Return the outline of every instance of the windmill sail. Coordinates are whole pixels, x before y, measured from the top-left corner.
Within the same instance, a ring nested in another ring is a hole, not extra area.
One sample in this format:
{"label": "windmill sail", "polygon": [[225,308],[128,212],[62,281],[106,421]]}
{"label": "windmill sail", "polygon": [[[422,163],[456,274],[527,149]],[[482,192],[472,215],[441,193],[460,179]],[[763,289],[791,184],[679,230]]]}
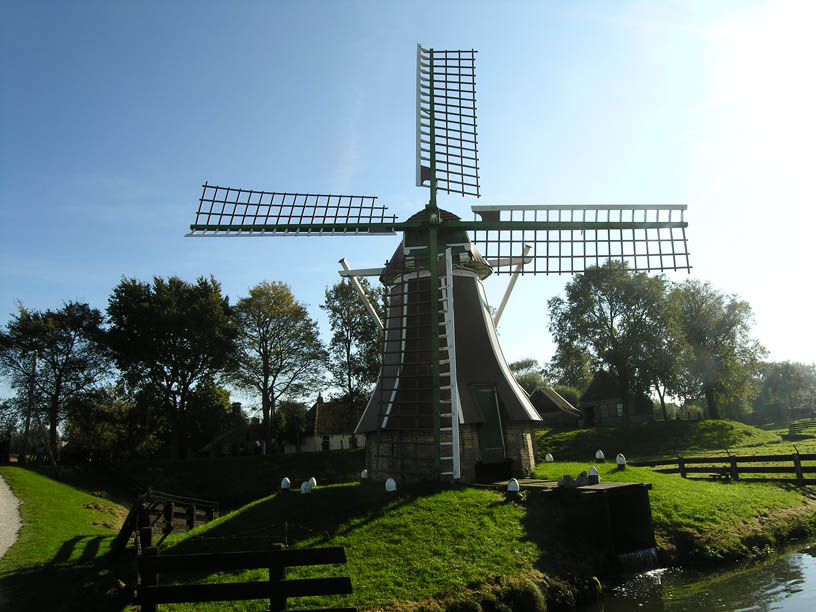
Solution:
{"label": "windmill sail", "polygon": [[[608,260],[625,261],[631,271],[691,270],[686,237],[685,204],[669,205],[554,205],[473,206],[472,211],[481,218],[471,224],[461,223],[473,232],[473,241],[489,261],[519,261],[523,258],[527,263],[520,274],[564,274],[581,273],[591,266],[600,266]],[[509,268],[495,268],[496,273],[512,273]],[[532,245],[533,251],[525,256],[524,245]]]}
{"label": "windmill sail", "polygon": [[195,222],[191,224],[189,236],[288,236],[354,234],[394,234],[398,225],[395,215],[386,215],[387,207],[376,204],[376,197],[369,196],[289,193],[225,187],[204,183]]}
{"label": "windmill sail", "polygon": [[475,51],[425,49],[417,45],[417,185],[452,193],[480,197],[476,119],[475,86]]}

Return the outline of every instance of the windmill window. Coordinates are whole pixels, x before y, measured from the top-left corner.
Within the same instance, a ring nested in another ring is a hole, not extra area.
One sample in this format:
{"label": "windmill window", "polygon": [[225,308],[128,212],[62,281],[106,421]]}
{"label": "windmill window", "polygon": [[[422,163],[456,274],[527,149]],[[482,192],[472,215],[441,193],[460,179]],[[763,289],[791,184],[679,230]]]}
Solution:
{"label": "windmill window", "polygon": [[617,416],[621,417],[622,415],[623,417],[623,404],[621,403],[619,403],[616,405],[617,409]]}

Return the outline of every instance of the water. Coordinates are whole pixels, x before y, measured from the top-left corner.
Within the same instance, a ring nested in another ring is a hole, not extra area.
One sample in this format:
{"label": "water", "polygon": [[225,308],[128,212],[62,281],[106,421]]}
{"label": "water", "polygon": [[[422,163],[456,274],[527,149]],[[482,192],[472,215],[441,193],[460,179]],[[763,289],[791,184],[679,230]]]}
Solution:
{"label": "water", "polygon": [[639,574],[609,592],[602,601],[580,608],[580,612],[714,612],[768,612],[775,610],[786,612],[816,612],[816,544],[807,548],[776,557],[754,567],[703,572],[686,570],[660,569]]}

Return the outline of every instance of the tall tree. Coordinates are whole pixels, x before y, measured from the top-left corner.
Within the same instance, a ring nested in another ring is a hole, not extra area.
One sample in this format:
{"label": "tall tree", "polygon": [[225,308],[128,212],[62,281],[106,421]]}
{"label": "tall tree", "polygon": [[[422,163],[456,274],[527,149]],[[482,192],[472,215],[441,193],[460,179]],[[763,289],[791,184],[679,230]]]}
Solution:
{"label": "tall tree", "polygon": [[507,364],[516,381],[529,395],[539,386],[547,384],[544,375],[544,370],[535,358],[523,358],[523,359]]}
{"label": "tall tree", "polygon": [[633,398],[648,391],[654,379],[652,369],[656,354],[663,350],[663,341],[669,323],[665,307],[666,284],[663,278],[629,271],[625,262],[609,261],[600,267],[591,267],[568,283],[565,289],[566,296],[549,299],[550,329],[559,350],[566,354],[582,353],[590,356],[594,367],[606,367],[618,377],[624,391],[624,420],[629,423]]}
{"label": "tall tree", "polygon": [[57,428],[65,416],[68,404],[91,390],[110,374],[110,360],[104,347],[102,326],[103,320],[101,312],[85,303],[67,302],[61,309],[41,311],[29,310],[20,305],[17,314],[7,323],[5,331],[0,332],[0,372],[6,377],[21,399],[28,398],[23,404],[28,410],[33,406],[39,407],[28,418],[39,419],[39,410],[47,416],[49,429],[48,442],[53,456],[57,455]]}
{"label": "tall tree", "polygon": [[704,397],[710,418],[721,418],[723,409],[729,407],[734,415],[748,406],[757,393],[757,374],[761,360],[766,351],[760,343],[750,337],[753,315],[749,304],[735,296],[727,296],[705,283],[695,280],[688,280],[674,287],[670,295],[679,326],[692,352],[689,395]]}
{"label": "tall tree", "polygon": [[273,421],[278,422],[276,418],[276,406],[281,397],[296,398],[312,392],[318,380],[325,357],[324,349],[320,341],[317,325],[309,315],[305,306],[295,299],[289,287],[285,283],[265,281],[250,289],[249,295],[238,302],[234,315],[240,333],[239,337],[238,366],[233,377],[237,385],[260,395],[267,453],[271,450],[273,435]]}
{"label": "tall tree", "polygon": [[[325,298],[321,308],[327,312],[332,333],[329,345],[329,368],[334,384],[343,390],[344,397],[353,405],[358,406],[377,380],[381,362],[381,335],[378,327],[371,317],[351,283],[344,279],[325,290]],[[372,288],[367,279],[361,279],[360,283],[380,319],[384,320],[382,287]]]}
{"label": "tall tree", "polygon": [[763,363],[760,368],[761,384],[761,390],[753,405],[759,411],[782,420],[784,408],[790,414],[792,410],[801,409],[807,410],[811,407],[807,401],[816,387],[816,364],[808,364],[786,361],[784,362],[771,362]]}
{"label": "tall tree", "polygon": [[109,342],[117,363],[131,386],[154,396],[170,427],[170,443],[176,454],[181,451],[190,398],[196,384],[216,378],[229,363],[234,352],[236,330],[231,318],[228,298],[222,296],[220,284],[212,278],[200,278],[194,283],[184,281],[177,277],[164,278],[155,277],[152,284],[133,279],[122,279],[114,289],[107,310],[110,321]]}

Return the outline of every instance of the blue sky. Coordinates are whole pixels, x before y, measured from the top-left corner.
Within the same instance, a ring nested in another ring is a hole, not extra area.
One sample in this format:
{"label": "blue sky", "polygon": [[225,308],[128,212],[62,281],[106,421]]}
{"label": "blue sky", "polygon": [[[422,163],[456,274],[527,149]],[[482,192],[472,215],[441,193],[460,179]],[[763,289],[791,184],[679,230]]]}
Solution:
{"label": "blue sky", "polygon": [[[776,360],[816,361],[811,233],[816,225],[813,176],[816,165],[816,88],[813,77],[815,4],[808,2],[514,2],[54,2],[0,1],[0,320],[16,309],[17,299],[29,308],[59,307],[65,300],[82,300],[102,308],[121,277],[214,275],[234,301],[263,279],[285,281],[328,331],[318,306],[344,255],[354,268],[381,265],[396,248],[396,237],[185,239],[203,182],[268,190],[375,195],[402,219],[424,206],[428,191],[414,186],[415,46],[477,49],[477,98],[482,198],[442,197],[439,205],[469,219],[472,204],[687,203],[693,276],[750,301],[756,316],[755,333]],[[507,360],[530,356],[547,362],[553,348],[547,328],[546,300],[562,290],[568,276],[521,278],[499,327]],[[487,281],[488,296],[497,305],[508,280],[504,277]]]}

